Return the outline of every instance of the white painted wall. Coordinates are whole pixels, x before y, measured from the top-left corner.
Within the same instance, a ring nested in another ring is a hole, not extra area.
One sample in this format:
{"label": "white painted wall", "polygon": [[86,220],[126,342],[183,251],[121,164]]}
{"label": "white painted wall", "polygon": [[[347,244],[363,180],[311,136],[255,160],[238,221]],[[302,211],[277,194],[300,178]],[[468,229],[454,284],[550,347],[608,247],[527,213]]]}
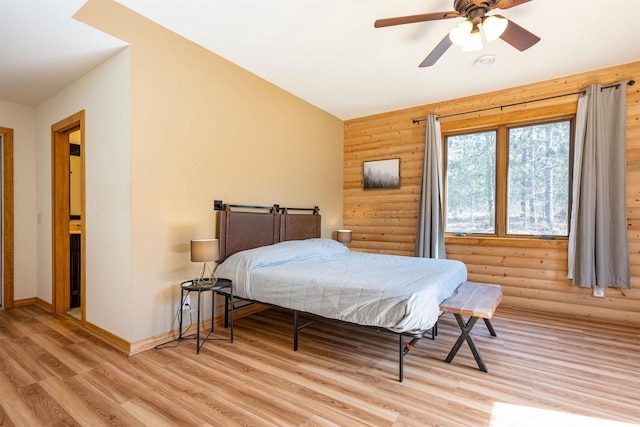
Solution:
{"label": "white painted wall", "polygon": [[0,101],[0,126],[13,129],[14,135],[14,299],[18,300],[36,297],[36,269],[38,258],[36,231],[37,216],[36,211],[36,153],[35,126],[35,109],[31,107]]}
{"label": "white painted wall", "polygon": [[82,219],[86,224],[86,321],[127,341],[131,341],[131,199],[130,195],[131,141],[131,131],[130,48],[125,48],[113,57],[36,108],[37,168],[37,199],[38,213],[42,219],[37,235],[38,267],[37,296],[48,302],[52,301],[51,159],[51,125],[85,109],[85,144],[83,148],[86,170],[86,218]]}
{"label": "white painted wall", "polygon": [[[37,253],[37,273],[27,268],[37,281],[16,297],[36,297],[52,302],[51,157],[51,125],[80,111],[85,110],[86,212],[86,321],[133,344],[177,328],[175,316],[179,301],[179,283],[198,274],[201,267],[189,261],[189,239],[215,236],[216,214],[212,208],[214,198],[230,203],[273,204],[301,207],[320,205],[324,237],[342,225],[342,196],[343,122],[220,57],[147,20],[112,1],[91,0],[76,15],[76,19],[130,42],[130,46],[31,111],[31,163],[24,172],[32,178],[31,198],[25,200],[26,217],[34,237],[25,250],[33,261],[33,253]],[[15,141],[25,138],[16,132]]]}
{"label": "white painted wall", "polygon": [[179,306],[180,282],[198,275],[202,266],[189,262],[189,239],[212,237],[216,234],[216,214],[213,210],[213,199],[221,199],[228,203],[294,206],[321,206],[323,236],[342,226],[342,170],[344,125],[342,121],[201,47],[148,20],[113,1],[89,0],[73,17],[131,44],[131,224],[132,342],[139,342],[177,328],[176,313]]}

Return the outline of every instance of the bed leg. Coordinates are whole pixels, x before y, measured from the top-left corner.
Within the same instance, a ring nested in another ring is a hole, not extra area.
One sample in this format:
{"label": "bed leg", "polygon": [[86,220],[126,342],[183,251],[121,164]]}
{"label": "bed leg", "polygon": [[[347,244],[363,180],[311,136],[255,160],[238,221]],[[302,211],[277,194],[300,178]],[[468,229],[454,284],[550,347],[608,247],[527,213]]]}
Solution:
{"label": "bed leg", "polygon": [[293,350],[297,352],[298,346],[298,311],[294,309],[294,329],[293,334],[294,332],[293,343]]}
{"label": "bed leg", "polygon": [[419,337],[414,337],[405,347],[403,344],[402,334],[399,334],[399,382],[403,382],[403,359],[405,355],[409,353],[421,338]]}
{"label": "bed leg", "polygon": [[225,293],[225,304],[224,323],[224,327],[225,329],[228,328],[229,310],[229,298]]}
{"label": "bed leg", "polygon": [[399,382],[403,382],[403,361],[405,353],[404,350],[402,334],[399,334]]}

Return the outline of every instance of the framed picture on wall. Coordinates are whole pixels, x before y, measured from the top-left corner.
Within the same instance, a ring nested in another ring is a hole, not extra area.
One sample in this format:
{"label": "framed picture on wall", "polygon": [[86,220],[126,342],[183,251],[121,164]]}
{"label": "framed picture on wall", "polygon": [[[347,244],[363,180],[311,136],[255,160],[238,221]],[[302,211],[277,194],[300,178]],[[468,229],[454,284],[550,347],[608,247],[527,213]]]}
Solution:
{"label": "framed picture on wall", "polygon": [[400,161],[399,157],[394,159],[372,161],[367,161],[363,162],[363,181],[364,189],[381,189],[400,188]]}

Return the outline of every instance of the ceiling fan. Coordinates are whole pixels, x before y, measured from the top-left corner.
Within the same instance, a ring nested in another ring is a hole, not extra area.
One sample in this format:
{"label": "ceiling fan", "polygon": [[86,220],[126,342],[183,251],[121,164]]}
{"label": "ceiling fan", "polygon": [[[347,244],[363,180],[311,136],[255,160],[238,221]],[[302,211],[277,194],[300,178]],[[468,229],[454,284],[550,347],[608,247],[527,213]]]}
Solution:
{"label": "ceiling fan", "polygon": [[474,51],[482,48],[482,33],[488,42],[500,38],[519,50],[524,51],[540,41],[539,37],[504,17],[496,14],[487,15],[488,12],[494,9],[508,9],[526,3],[532,0],[454,0],[454,11],[439,12],[375,20],[374,28],[462,17],[467,19],[450,31],[425,59],[419,66],[426,67],[434,65],[453,43],[462,47],[462,51]]}

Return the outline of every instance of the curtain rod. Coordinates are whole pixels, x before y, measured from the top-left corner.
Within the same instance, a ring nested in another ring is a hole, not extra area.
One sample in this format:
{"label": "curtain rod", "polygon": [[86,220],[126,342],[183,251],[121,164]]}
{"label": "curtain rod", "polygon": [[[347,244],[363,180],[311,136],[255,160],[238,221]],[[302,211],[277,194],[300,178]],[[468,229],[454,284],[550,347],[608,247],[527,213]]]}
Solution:
{"label": "curtain rod", "polygon": [[[586,93],[586,90],[580,91],[553,96],[525,101],[503,105],[493,107],[489,107],[470,111],[440,116],[437,118],[443,118],[452,117],[460,115],[469,114],[491,110],[499,108],[501,110],[505,108],[529,103],[543,101],[563,97]],[[610,85],[601,87],[601,89],[615,88],[619,88],[620,84],[614,84]],[[414,124],[418,124],[421,122],[426,120],[426,118],[421,119],[413,119],[412,122]],[[630,86],[635,84],[635,80],[631,80],[626,83]]]}

